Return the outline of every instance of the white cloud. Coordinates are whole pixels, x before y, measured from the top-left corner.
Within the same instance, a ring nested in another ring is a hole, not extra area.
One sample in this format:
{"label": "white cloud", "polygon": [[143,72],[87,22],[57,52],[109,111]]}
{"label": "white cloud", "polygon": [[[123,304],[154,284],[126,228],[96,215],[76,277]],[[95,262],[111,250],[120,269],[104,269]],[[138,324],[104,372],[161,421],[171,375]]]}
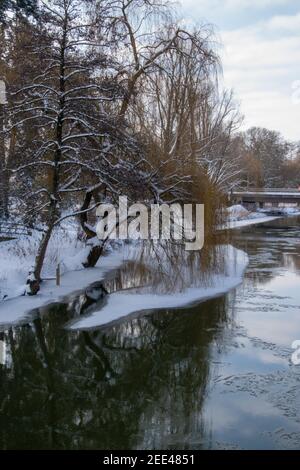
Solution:
{"label": "white cloud", "polygon": [[280,6],[290,4],[295,0],[180,0],[180,3],[185,7],[196,6],[202,8],[208,8],[237,9],[243,9],[247,8],[258,9],[263,9],[269,7]]}
{"label": "white cloud", "polygon": [[300,29],[300,13],[294,16],[290,15],[275,16],[270,19],[266,25],[269,30],[273,30],[276,31],[281,30],[285,31],[298,33]]}
{"label": "white cloud", "polygon": [[[225,86],[234,89],[236,97],[241,103],[241,109],[245,117],[245,125],[257,125],[275,129],[281,131],[290,140],[300,140],[300,105],[293,100],[293,83],[300,81],[300,0],[243,0],[181,0],[184,7],[184,15],[193,22],[206,18],[208,22],[215,22],[222,25],[219,34],[225,46],[221,52],[223,64]],[[286,13],[295,10],[296,5],[296,13],[292,15]],[[279,16],[278,11],[285,11]]]}
{"label": "white cloud", "polygon": [[[232,87],[241,103],[241,107],[245,117],[245,122],[247,126],[257,125],[275,129],[280,131],[288,138],[294,140],[300,140],[300,105],[293,100],[293,84],[296,80],[300,80],[300,36],[297,30],[294,34],[294,27],[300,18],[300,14],[293,16],[278,16],[251,26],[231,31],[225,31],[221,33],[224,44],[223,59],[225,85]],[[283,29],[283,25],[290,33],[282,36],[277,30]]]}
{"label": "white cloud", "polygon": [[244,128],[255,126],[264,127],[280,131],[286,138],[293,140],[300,140],[300,132],[299,128],[300,116],[300,104],[293,103],[290,94],[274,90],[269,91],[252,92],[242,93],[242,105],[245,112],[245,117]]}
{"label": "white cloud", "polygon": [[223,33],[222,36],[224,41],[225,49],[224,59],[226,66],[242,69],[246,68],[250,70],[254,68],[260,68],[264,70],[271,67],[278,67],[280,68],[292,66],[300,62],[300,37],[275,38],[277,39],[267,38],[264,39],[252,33],[247,35],[247,32],[236,32],[232,33]]}
{"label": "white cloud", "polygon": [[218,3],[224,3],[225,7],[232,8],[266,8],[272,6],[281,5],[285,5],[289,3],[292,3],[288,0],[224,0],[224,2],[218,1]]}

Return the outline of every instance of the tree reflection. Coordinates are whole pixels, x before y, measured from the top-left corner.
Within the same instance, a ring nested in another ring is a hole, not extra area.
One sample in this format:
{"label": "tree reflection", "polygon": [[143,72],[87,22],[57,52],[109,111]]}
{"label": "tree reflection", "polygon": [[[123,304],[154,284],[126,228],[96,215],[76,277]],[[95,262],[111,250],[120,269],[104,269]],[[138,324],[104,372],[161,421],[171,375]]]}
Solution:
{"label": "tree reflection", "polygon": [[225,299],[221,298],[189,309],[157,311],[130,318],[109,327],[90,331],[69,331],[62,328],[75,314],[67,305],[58,305],[50,308],[47,313],[39,314],[32,323],[6,331],[1,335],[11,355],[11,362],[0,366],[1,382],[0,396],[1,416],[1,448],[89,449],[170,448],[194,446],[201,447],[204,428],[201,410],[208,391],[207,386],[210,370],[212,342],[218,341],[222,345],[222,332],[227,321]]}

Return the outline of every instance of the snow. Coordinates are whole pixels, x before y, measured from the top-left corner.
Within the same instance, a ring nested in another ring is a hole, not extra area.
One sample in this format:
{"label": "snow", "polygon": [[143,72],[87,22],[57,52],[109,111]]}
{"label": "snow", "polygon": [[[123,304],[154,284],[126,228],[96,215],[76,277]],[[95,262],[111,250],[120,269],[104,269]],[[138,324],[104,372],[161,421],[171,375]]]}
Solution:
{"label": "snow", "polygon": [[[10,296],[0,303],[0,324],[5,326],[23,321],[28,321],[28,315],[31,311],[59,301],[76,292],[82,290],[93,283],[104,279],[108,271],[118,268],[127,260],[141,260],[141,252],[138,248],[138,243],[127,244],[123,243],[111,250],[110,254],[101,258],[97,267],[90,269],[83,269],[81,264],[87,253],[87,249],[82,242],[75,241],[75,236],[59,231],[53,236],[47,256],[47,274],[53,274],[59,259],[63,268],[60,287],[55,285],[55,280],[47,280],[43,282],[41,290],[36,296],[21,296],[25,289],[24,281],[32,264],[39,235],[35,236],[31,239],[24,237],[19,240],[0,243],[0,250],[1,262],[0,271],[1,279],[0,284],[2,293],[6,292]],[[248,261],[246,254],[231,247],[226,247],[225,265],[221,268],[225,274],[220,273],[212,275],[208,283],[203,281],[201,285],[196,285],[196,275],[194,271],[189,272],[187,266],[183,264],[179,270],[185,281],[181,291],[171,293],[155,289],[150,286],[146,293],[139,294],[139,290],[133,294],[130,290],[114,293],[108,296],[108,302],[104,309],[88,318],[83,318],[71,328],[88,328],[106,323],[136,311],[155,308],[178,307],[220,295],[233,288],[241,282],[243,273]],[[164,275],[169,269],[169,275],[175,278],[174,273],[164,260],[169,257],[159,245],[156,249],[159,265],[163,265]],[[156,269],[155,259],[150,256],[142,260]]]}
{"label": "snow", "polygon": [[251,212],[249,211],[241,205],[234,205],[227,208],[227,222],[223,224],[220,228],[221,230],[230,229],[235,229],[242,228],[248,226],[269,222],[280,218],[286,216],[300,215],[300,209],[297,207],[277,207],[282,212],[282,216],[273,216],[267,215],[269,211],[268,209],[261,209],[255,212]]}
{"label": "snow", "polygon": [[231,246],[228,246],[223,274],[215,274],[210,277],[210,285],[195,287],[190,287],[181,292],[169,294],[143,294],[123,292],[115,293],[109,295],[107,304],[98,311],[94,312],[89,316],[83,318],[68,327],[73,330],[88,329],[107,324],[133,313],[151,309],[174,308],[179,308],[194,303],[202,302],[210,298],[220,296],[239,285],[242,281],[244,272],[248,263],[248,257],[246,253]]}
{"label": "snow", "polygon": [[[101,258],[97,267],[92,269],[82,269],[82,263],[86,258],[89,248],[83,241],[78,240],[77,233],[77,227],[68,221],[64,221],[63,227],[54,232],[50,242],[46,257],[45,268],[42,274],[43,278],[54,278],[57,264],[61,264],[61,286],[57,287],[54,280],[47,280],[43,282],[41,290],[36,296],[24,296],[26,289],[25,281],[32,268],[37,247],[41,236],[41,232],[34,232],[31,237],[22,236],[17,240],[0,242],[0,325],[18,322],[26,317],[29,311],[60,300],[77,290],[81,290],[94,282],[104,279],[108,271],[120,267],[126,260],[134,258],[135,245],[124,250],[124,245],[110,254]],[[222,294],[236,286],[241,280],[242,273],[247,262],[244,254],[237,252],[238,267],[234,272],[233,251],[227,255],[229,265],[225,268],[226,275],[220,273],[214,274],[210,285],[200,286],[191,285],[194,272],[189,273],[183,265],[181,271],[182,275],[187,281],[183,292],[174,293],[150,291],[142,294],[125,292],[111,294],[105,307],[88,318],[82,319],[71,328],[88,328],[101,325],[137,311],[156,308],[180,307],[196,301],[200,301]],[[228,221],[220,228],[233,229],[269,222],[280,218],[266,215],[262,212],[251,212],[238,205],[228,208]],[[286,215],[300,214],[298,208],[287,208],[283,210]],[[162,253],[158,256],[161,260]],[[167,266],[164,261],[162,265]]]}
{"label": "snow", "polygon": [[299,207],[287,207],[283,208],[279,206],[279,209],[282,210],[285,215],[292,215],[290,216],[296,215],[300,215],[300,211]]}
{"label": "snow", "polygon": [[228,221],[227,224],[223,225],[222,228],[225,229],[233,229],[240,228],[248,226],[260,224],[272,221],[280,218],[281,217],[270,216],[266,216],[262,217],[261,215],[255,218],[250,218],[242,220],[232,221]]}
{"label": "snow", "polygon": [[240,220],[240,219],[249,217],[250,213],[250,212],[241,205],[234,205],[227,208],[227,210],[228,216],[230,220]]}
{"label": "snow", "polygon": [[107,272],[120,266],[123,261],[123,257],[119,251],[114,252],[101,258],[101,266],[89,269],[82,269],[65,273],[61,279],[61,284],[59,287],[55,285],[55,281],[53,280],[43,282],[41,291],[35,296],[24,296],[11,299],[0,302],[0,325],[5,325],[17,323],[26,318],[28,313],[32,310],[39,308],[58,301],[77,290],[83,289],[94,282],[104,279]]}
{"label": "snow", "polygon": [[[25,317],[29,311],[59,300],[77,290],[81,290],[96,281],[103,279],[108,271],[122,265],[124,261],[136,257],[133,253],[135,249],[134,244],[124,250],[124,245],[107,256],[100,259],[98,267],[91,269],[82,269],[82,263],[85,259],[90,248],[82,241],[78,240],[76,224],[66,220],[58,230],[52,236],[47,253],[44,270],[42,274],[43,278],[54,278],[57,264],[61,265],[61,286],[57,287],[54,280],[47,280],[43,282],[41,290],[36,297],[25,296],[26,288],[25,281],[32,268],[37,247],[41,236],[41,232],[33,232],[31,237],[23,236],[16,240],[0,242],[0,324],[14,323]],[[185,266],[181,266],[181,273],[186,281],[184,292],[175,293],[171,295],[167,292],[157,292],[153,290],[142,295],[125,293],[113,294],[109,297],[108,305],[100,313],[80,322],[76,327],[89,327],[107,322],[141,309],[168,307],[177,307],[218,295],[232,288],[240,282],[241,276],[239,270],[231,275],[214,274],[211,286],[191,286],[194,272],[188,272]],[[279,218],[265,215],[263,211],[251,213],[241,206],[233,206],[228,209],[228,222],[220,228],[234,229],[272,221]],[[283,210],[288,215],[300,214],[298,208],[287,208]],[[229,253],[229,266],[227,270],[232,271],[230,264],[231,255]],[[162,260],[162,253],[159,253],[159,259]],[[166,260],[161,264],[166,267]]]}
{"label": "snow", "polygon": [[[85,288],[92,283],[103,279],[108,271],[121,265],[126,254],[117,249],[107,256],[101,258],[96,268],[90,269],[84,269],[82,265],[86,258],[94,239],[88,245],[82,241],[78,240],[78,227],[74,221],[65,220],[61,227],[54,232],[48,246],[42,277],[46,281],[42,283],[40,292],[35,296],[24,295],[27,291],[26,280],[32,270],[39,242],[42,235],[40,231],[33,231],[32,236],[23,236],[14,240],[0,242],[0,324],[14,323],[23,319],[29,311],[59,300],[77,290]],[[56,286],[55,273],[58,263],[60,264],[61,276],[61,286]]]}
{"label": "snow", "polygon": [[[42,232],[33,231],[32,236],[22,236],[15,240],[0,242],[0,305],[3,298],[8,299],[20,296],[25,292],[26,288],[25,283],[29,273],[32,269]],[[65,224],[62,228],[55,231],[50,241],[42,274],[42,278],[50,278],[55,277],[55,272],[58,262],[61,266],[61,273],[77,270],[82,268],[82,263],[86,257],[88,249],[83,242],[77,240],[77,233],[73,225]]]}
{"label": "snow", "polygon": [[278,209],[282,212],[282,216],[272,216],[268,215],[268,209],[261,209],[256,212],[250,212],[241,205],[234,205],[227,208],[227,222],[220,227],[222,230],[227,229],[236,229],[248,226],[269,222],[280,218],[286,216],[300,215],[300,210],[297,206],[295,207],[283,207],[279,206]]}

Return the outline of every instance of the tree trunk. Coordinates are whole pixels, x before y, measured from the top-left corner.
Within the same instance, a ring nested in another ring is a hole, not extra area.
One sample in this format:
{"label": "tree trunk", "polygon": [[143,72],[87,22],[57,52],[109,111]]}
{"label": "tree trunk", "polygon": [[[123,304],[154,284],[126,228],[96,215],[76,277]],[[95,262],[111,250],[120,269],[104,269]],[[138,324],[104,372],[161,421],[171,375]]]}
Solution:
{"label": "tree trunk", "polygon": [[51,194],[51,198],[48,215],[48,227],[42,238],[35,261],[34,271],[29,276],[27,283],[29,286],[28,293],[35,295],[40,288],[41,278],[41,273],[43,266],[47,249],[55,224],[58,213],[59,192],[60,174],[60,164],[62,157],[62,143],[63,141],[64,115],[66,103],[65,92],[65,66],[66,68],[65,58],[67,43],[68,15],[67,10],[65,10],[65,14],[63,28],[63,35],[61,40],[59,66],[60,68],[59,89],[60,93],[59,104],[59,111],[57,119],[55,131],[56,143],[57,144],[53,162],[53,171],[51,177],[51,186],[50,190]]}
{"label": "tree trunk", "polygon": [[51,224],[43,236],[35,261],[34,274],[35,278],[39,283],[41,280],[41,273],[46,253],[53,229],[53,224]]}
{"label": "tree trunk", "polygon": [[[82,212],[79,217],[80,222],[82,230],[83,230],[88,240],[89,239],[93,238],[96,236],[96,232],[90,229],[87,225],[88,218],[87,213],[88,212]],[[93,192],[91,191],[87,191],[89,192],[86,192],[84,200],[82,205],[80,209],[82,211],[87,211],[90,205],[91,201],[93,197]]]}
{"label": "tree trunk", "polygon": [[44,233],[35,259],[35,263],[33,272],[30,272],[26,283],[27,285],[27,295],[36,295],[40,289],[41,279],[41,273],[43,266],[47,249],[51,236],[54,227],[54,223],[50,223],[48,228],[46,232]]}
{"label": "tree trunk", "polygon": [[90,251],[85,262],[83,264],[84,267],[87,268],[95,267],[97,263],[103,252],[104,248],[105,241],[103,241],[101,245],[93,246]]}
{"label": "tree trunk", "polygon": [[[83,265],[84,268],[88,268],[95,267],[99,259],[103,253],[104,248],[106,240],[99,242],[100,244],[92,247]],[[87,216],[88,212],[82,212],[80,215],[80,220],[81,226],[88,240],[93,238],[97,236],[96,232],[87,226],[87,222],[88,218]],[[93,198],[96,203],[100,201],[98,192],[95,190],[86,192],[85,197],[83,203],[81,207],[81,211],[87,211]]]}

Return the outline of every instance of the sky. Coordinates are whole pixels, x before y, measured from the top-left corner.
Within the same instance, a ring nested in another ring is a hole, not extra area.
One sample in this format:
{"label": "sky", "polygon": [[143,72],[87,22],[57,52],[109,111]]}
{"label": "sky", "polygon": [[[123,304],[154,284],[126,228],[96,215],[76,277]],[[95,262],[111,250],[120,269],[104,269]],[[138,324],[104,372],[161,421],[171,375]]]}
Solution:
{"label": "sky", "polygon": [[236,99],[239,103],[244,118],[243,129],[258,126],[280,131],[287,140],[300,141],[300,0],[181,0],[180,10],[185,22],[198,24],[209,23],[215,25],[216,33],[222,44],[220,52],[223,64],[223,72],[225,87],[234,89]]}

